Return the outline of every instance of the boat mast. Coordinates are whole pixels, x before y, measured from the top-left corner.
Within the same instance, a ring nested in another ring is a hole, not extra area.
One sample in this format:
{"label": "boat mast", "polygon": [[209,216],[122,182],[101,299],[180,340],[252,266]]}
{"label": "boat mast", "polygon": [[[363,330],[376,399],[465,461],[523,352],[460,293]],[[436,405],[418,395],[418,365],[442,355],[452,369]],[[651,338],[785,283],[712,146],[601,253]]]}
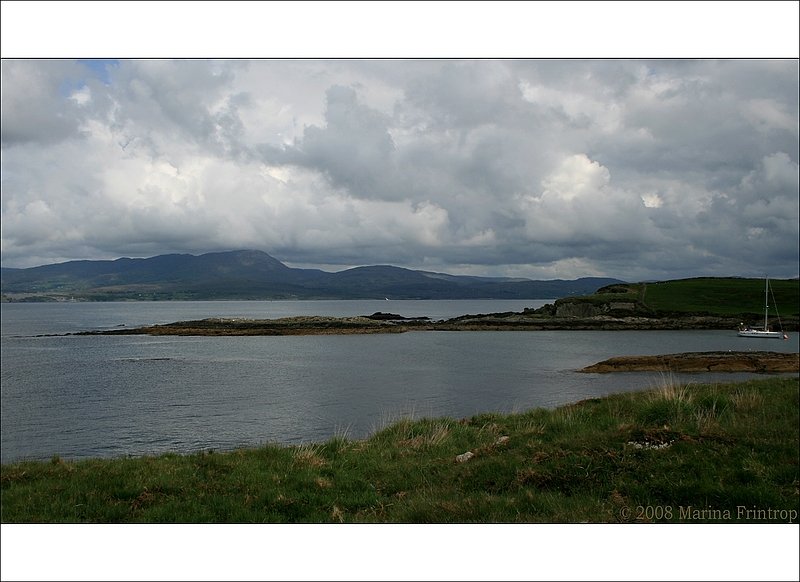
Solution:
{"label": "boat mast", "polygon": [[768,287],[769,289],[768,282],[768,277],[765,276],[765,312],[764,331],[768,331]]}

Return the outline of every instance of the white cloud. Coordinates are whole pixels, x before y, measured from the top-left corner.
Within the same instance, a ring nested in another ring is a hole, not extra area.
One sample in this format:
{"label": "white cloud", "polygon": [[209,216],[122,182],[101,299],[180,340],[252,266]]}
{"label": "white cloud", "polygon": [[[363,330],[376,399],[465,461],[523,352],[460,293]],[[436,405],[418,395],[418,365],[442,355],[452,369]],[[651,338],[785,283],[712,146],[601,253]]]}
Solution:
{"label": "white cloud", "polygon": [[75,91],[70,95],[70,99],[71,99],[80,106],[86,105],[91,101],[92,97],[91,91],[88,86],[84,86],[79,89]]}
{"label": "white cloud", "polygon": [[590,202],[592,198],[606,195],[610,180],[609,170],[598,163],[589,159],[585,154],[577,154],[564,159],[555,171],[542,180],[543,191],[542,198],[548,200],[552,199],[569,202],[578,199],[583,202]]}
{"label": "white cloud", "polygon": [[646,207],[651,208],[660,208],[663,204],[663,200],[658,194],[646,192],[641,195],[641,198]]}
{"label": "white cloud", "polygon": [[575,154],[564,158],[542,181],[540,194],[527,196],[522,202],[526,217],[526,229],[529,238],[536,241],[557,243],[567,245],[583,246],[598,242],[619,241],[633,241],[646,242],[652,235],[648,230],[648,220],[641,196],[614,186],[608,169],[583,154]]}

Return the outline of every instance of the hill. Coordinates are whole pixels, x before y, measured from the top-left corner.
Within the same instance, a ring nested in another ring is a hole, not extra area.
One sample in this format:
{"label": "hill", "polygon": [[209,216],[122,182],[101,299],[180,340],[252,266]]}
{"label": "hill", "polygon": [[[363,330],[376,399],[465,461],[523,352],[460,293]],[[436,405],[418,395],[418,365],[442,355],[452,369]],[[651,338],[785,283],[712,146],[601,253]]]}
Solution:
{"label": "hill", "polygon": [[591,293],[603,286],[622,282],[612,278],[589,278],[541,281],[453,275],[420,271],[385,265],[359,267],[338,272],[291,268],[263,251],[239,250],[198,255],[173,254],[137,259],[128,258],[100,261],[72,261],[23,269],[2,269],[0,290],[5,301],[40,301],[79,300],[102,301],[137,300],[300,299],[548,299]]}

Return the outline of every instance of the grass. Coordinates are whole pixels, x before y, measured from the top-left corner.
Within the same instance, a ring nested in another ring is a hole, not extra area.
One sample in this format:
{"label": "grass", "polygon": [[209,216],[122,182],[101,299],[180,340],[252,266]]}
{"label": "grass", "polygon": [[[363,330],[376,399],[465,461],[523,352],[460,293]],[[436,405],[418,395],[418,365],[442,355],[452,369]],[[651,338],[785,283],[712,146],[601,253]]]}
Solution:
{"label": "grass", "polygon": [[[697,278],[645,284],[642,290],[645,304],[650,308],[658,311],[675,312],[705,312],[723,315],[756,314],[763,318],[765,284],[763,279],[707,278]],[[770,280],[769,314],[771,318],[775,317],[775,307],[781,317],[798,316],[800,307],[800,282],[796,279],[790,280]]]}
{"label": "grass", "polygon": [[[648,390],[588,400],[553,410],[535,409],[519,414],[483,414],[460,420],[446,418],[402,419],[382,427],[366,440],[351,440],[340,434],[326,442],[179,455],[102,460],[25,462],[2,465],[2,523],[524,523],[717,522],[732,523],[797,522],[799,454],[798,378],[778,377],[733,384],[681,384],[664,375]],[[468,451],[474,456],[461,463],[456,458]]]}
{"label": "grass", "polygon": [[[558,299],[555,303],[587,303],[603,309],[615,309],[651,317],[709,316],[734,319],[754,324],[764,324],[764,279],[724,278],[705,277],[645,283],[623,283],[606,286],[589,295]],[[782,280],[770,279],[769,320],[774,329],[778,329],[778,322],[787,329],[797,329],[800,318],[800,281],[796,279]]]}

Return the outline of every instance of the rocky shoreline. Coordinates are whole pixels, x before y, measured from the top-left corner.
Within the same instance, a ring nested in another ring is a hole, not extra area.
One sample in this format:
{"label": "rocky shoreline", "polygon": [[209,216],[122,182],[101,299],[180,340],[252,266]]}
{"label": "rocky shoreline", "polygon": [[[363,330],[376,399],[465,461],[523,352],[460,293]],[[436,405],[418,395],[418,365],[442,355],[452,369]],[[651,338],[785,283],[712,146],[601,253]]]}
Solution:
{"label": "rocky shoreline", "polygon": [[275,319],[213,318],[131,328],[82,332],[74,335],[160,335],[205,336],[310,335],[343,334],[396,333],[409,330],[407,325],[398,325],[390,320],[371,319],[363,316],[338,318],[314,316],[298,316]]}
{"label": "rocky shoreline", "polygon": [[699,372],[795,373],[800,372],[800,354],[762,351],[753,352],[735,351],[724,352],[714,351],[710,352],[689,352],[673,354],[649,356],[623,356],[611,358],[578,370],[587,373],[602,373],[636,371]]}
{"label": "rocky shoreline", "polygon": [[[445,320],[433,321],[427,317],[405,317],[397,314],[377,312],[371,315],[348,317],[300,316],[274,319],[215,318],[138,327],[82,332],[77,335],[112,334],[186,335],[308,335],[333,334],[398,333],[410,331],[473,331],[484,330],[499,331],[582,330],[737,330],[739,318],[701,315],[688,315],[677,317],[649,317],[637,315],[606,314],[561,316],[544,313],[540,310],[526,310],[519,312],[465,315]],[[797,328],[793,322],[783,327],[789,331]]]}

